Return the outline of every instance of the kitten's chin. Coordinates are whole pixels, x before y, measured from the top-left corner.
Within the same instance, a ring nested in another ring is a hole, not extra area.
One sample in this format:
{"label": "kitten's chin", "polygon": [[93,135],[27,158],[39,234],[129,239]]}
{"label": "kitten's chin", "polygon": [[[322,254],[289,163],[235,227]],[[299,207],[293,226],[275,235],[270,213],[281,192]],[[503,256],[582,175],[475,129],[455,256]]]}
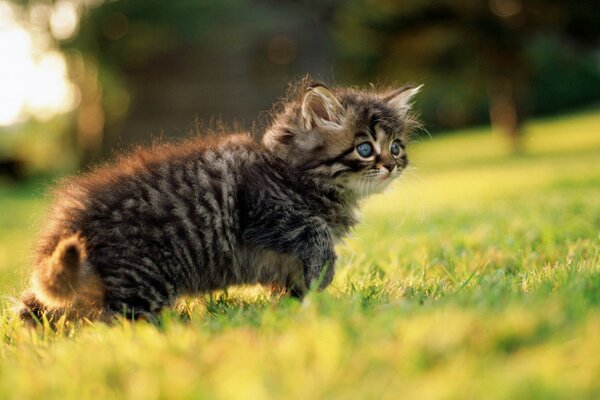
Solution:
{"label": "kitten's chin", "polygon": [[381,176],[373,177],[351,177],[345,182],[345,186],[360,198],[362,198],[383,192],[395,179],[398,175],[390,175],[385,177]]}

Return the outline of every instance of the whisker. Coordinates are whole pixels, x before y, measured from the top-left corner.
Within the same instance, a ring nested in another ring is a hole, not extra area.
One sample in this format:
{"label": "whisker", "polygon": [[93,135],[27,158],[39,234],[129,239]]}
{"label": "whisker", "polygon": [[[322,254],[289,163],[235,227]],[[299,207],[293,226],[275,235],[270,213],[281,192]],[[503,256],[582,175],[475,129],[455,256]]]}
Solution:
{"label": "whisker", "polygon": [[411,207],[419,206],[418,220],[419,224],[423,222],[425,213],[424,204],[422,200],[423,196],[423,191],[431,192],[431,188],[428,184],[428,182],[419,175],[416,167],[408,167],[406,172],[401,178],[401,183],[406,181],[410,182],[412,188],[415,188],[411,192],[415,197],[414,201],[409,201]]}

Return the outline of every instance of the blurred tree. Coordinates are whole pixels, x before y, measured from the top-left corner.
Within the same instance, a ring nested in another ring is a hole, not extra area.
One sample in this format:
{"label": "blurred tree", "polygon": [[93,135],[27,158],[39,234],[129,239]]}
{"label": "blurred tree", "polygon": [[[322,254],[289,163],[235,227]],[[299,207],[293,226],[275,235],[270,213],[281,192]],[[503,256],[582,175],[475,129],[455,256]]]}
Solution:
{"label": "blurred tree", "polygon": [[[78,139],[83,164],[102,158],[117,144],[140,141],[142,137],[166,129],[169,135],[177,134],[182,124],[189,125],[195,116],[208,120],[212,117],[229,119],[255,118],[257,111],[267,109],[290,77],[303,73],[321,73],[328,68],[328,51],[320,39],[327,35],[318,22],[321,16],[303,5],[293,1],[209,0],[180,0],[172,2],[153,0],[121,0],[102,3],[99,7],[87,7],[82,12],[79,33],[73,39],[62,42],[62,48],[70,57],[73,75],[82,93],[77,122]],[[128,139],[120,134],[127,130]]]}
{"label": "blurred tree", "polygon": [[[340,3],[336,21],[336,37],[341,46],[341,55],[350,62],[344,64],[351,80],[369,80],[378,75],[392,76],[397,79],[424,77],[451,91],[452,96],[477,97],[477,93],[487,92],[489,115],[492,124],[509,137],[515,151],[519,146],[520,126],[531,110],[533,74],[529,46],[540,35],[551,35],[574,46],[596,45],[598,41],[598,22],[600,18],[600,8],[596,2],[572,2],[564,0],[427,0],[394,1],[390,0],[357,0]],[[457,110],[450,111],[460,118],[460,104]],[[448,94],[440,93],[443,97],[448,98]],[[560,74],[553,79],[561,79]]]}
{"label": "blurred tree", "polygon": [[[33,39],[52,52],[59,46],[68,62],[69,77],[77,86],[71,113],[53,119],[54,130],[74,132],[73,136],[43,134],[52,124],[31,118],[25,122],[1,129],[15,133],[0,138],[0,146],[14,157],[17,146],[7,144],[12,137],[31,138],[23,141],[22,153],[31,159],[48,158],[44,165],[57,164],[54,154],[61,152],[61,159],[72,159],[67,148],[76,147],[82,165],[103,158],[117,146],[140,142],[150,134],[182,134],[196,116],[207,121],[212,116],[244,122],[253,120],[259,111],[268,109],[291,78],[310,73],[326,80],[332,74],[343,84],[367,83],[382,77],[387,80],[426,82],[428,88],[417,101],[429,128],[456,128],[488,120],[510,137],[516,149],[522,122],[529,113],[551,112],[600,100],[600,71],[597,58],[591,51],[581,52],[585,45],[595,46],[598,42],[597,27],[600,9],[592,2],[567,2],[563,0],[320,0],[180,0],[169,2],[154,0],[9,0]],[[33,153],[32,144],[44,140],[50,144]]]}
{"label": "blurred tree", "polygon": [[248,120],[253,121],[259,112],[268,110],[292,78],[308,73],[321,76],[330,71],[333,57],[328,33],[323,22],[328,6],[311,7],[293,0],[180,0],[172,2],[153,0],[11,0],[11,9],[18,10],[20,22],[46,48],[59,48],[68,64],[69,78],[76,86],[76,108],[68,117],[74,146],[81,165],[102,160],[116,148],[147,140],[148,135],[186,135],[195,118],[201,123],[214,127],[223,121],[230,126],[237,124],[249,128]]}

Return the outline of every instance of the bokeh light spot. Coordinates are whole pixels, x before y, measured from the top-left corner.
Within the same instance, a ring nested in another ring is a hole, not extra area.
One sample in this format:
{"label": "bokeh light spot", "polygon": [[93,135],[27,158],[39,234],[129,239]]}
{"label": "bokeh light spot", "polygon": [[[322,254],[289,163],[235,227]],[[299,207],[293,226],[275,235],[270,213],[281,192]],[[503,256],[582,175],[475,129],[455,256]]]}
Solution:
{"label": "bokeh light spot", "polygon": [[503,18],[509,18],[514,16],[520,13],[522,9],[522,3],[518,0],[490,0],[490,3],[489,3],[491,11],[496,15]]}
{"label": "bokeh light spot", "polygon": [[55,3],[53,11],[50,18],[50,24],[52,35],[59,40],[65,40],[74,36],[77,30],[79,18],[77,6],[74,2],[66,0],[60,0]]}
{"label": "bokeh light spot", "polygon": [[[24,27],[14,6],[7,2],[0,0],[0,126],[8,126],[22,121],[31,116],[45,120],[57,114],[69,111],[77,105],[77,91],[75,87],[70,81],[64,56],[56,51],[47,51],[47,41],[42,40]],[[43,25],[43,9],[37,9],[31,17]]]}

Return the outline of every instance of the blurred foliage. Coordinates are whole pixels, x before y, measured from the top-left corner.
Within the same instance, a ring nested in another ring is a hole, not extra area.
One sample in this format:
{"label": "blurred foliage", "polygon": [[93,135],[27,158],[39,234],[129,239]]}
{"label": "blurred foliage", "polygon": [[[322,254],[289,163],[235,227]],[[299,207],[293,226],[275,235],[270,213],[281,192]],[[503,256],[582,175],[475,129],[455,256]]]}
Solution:
{"label": "blurred foliage", "polygon": [[40,121],[32,118],[22,124],[13,127],[3,128],[0,132],[0,159],[12,159],[24,161],[24,174],[29,175],[41,175],[61,173],[75,170],[78,166],[78,157],[73,137],[69,133],[73,131],[73,125],[72,116],[67,114],[57,116],[47,121]]}
{"label": "blurred foliage", "polygon": [[596,53],[583,54],[568,44],[551,37],[539,37],[528,50],[528,55],[532,61],[532,98],[531,102],[534,114],[549,114],[600,102],[600,54],[597,50]]}
{"label": "blurred foliage", "polygon": [[[279,88],[311,66],[318,65],[317,77],[343,85],[375,83],[396,84],[407,82],[425,83],[425,89],[416,102],[428,130],[432,132],[492,122],[494,126],[511,137],[513,147],[519,146],[522,122],[531,115],[551,114],[600,103],[600,66],[597,22],[600,18],[600,8],[593,2],[569,2],[565,0],[431,0],[423,1],[367,0],[285,1],[263,0],[185,0],[169,2],[154,0],[69,0],[78,10],[77,28],[71,36],[54,39],[67,58],[71,78],[79,89],[79,106],[72,114],[44,124],[31,121],[16,127],[3,129],[8,134],[0,136],[1,157],[11,153],[46,169],[68,169],[78,162],[83,165],[110,155],[119,139],[116,127],[127,126],[138,103],[147,107],[146,115],[136,115],[137,120],[156,114],[165,114],[164,104],[139,97],[140,90],[156,79],[162,80],[163,93],[179,93],[180,103],[171,105],[174,110],[191,103],[191,108],[202,114],[201,106],[193,107],[198,98],[183,92],[177,77],[191,57],[202,60],[207,49],[220,56],[242,48],[258,52],[268,47],[270,61],[256,68],[256,60],[245,60],[237,69],[229,71],[233,82],[241,75],[249,83],[248,90],[259,87],[273,99],[282,92],[266,86],[256,75],[280,78]],[[316,30],[333,65],[313,63],[311,48],[297,49],[295,42],[276,34],[296,29],[306,36],[311,26]],[[15,2],[28,11],[41,4],[57,6],[60,2],[28,0]],[[281,69],[281,65],[297,55],[296,68]],[[195,84],[212,82],[213,76],[193,77]],[[216,63],[233,63],[240,58],[222,56]],[[265,96],[262,92],[253,103],[263,105]],[[61,159],[48,162],[57,152],[61,148]],[[158,121],[155,130],[165,129],[166,122]],[[252,101],[245,98],[238,101],[244,107]],[[45,136],[36,133],[44,129],[53,132]],[[51,25],[34,28],[51,30]],[[181,80],[191,76],[181,74]]]}
{"label": "blurred foliage", "polygon": [[336,39],[345,62],[340,66],[356,81],[367,82],[379,77],[388,80],[420,80],[427,84],[419,105],[426,121],[433,122],[432,128],[457,127],[486,122],[488,109],[492,123],[515,139],[522,122],[532,113],[554,113],[600,100],[600,62],[598,58],[600,7],[594,2],[572,2],[564,0],[499,0],[479,1],[467,0],[451,1],[441,0],[419,1],[357,0],[340,3],[336,23]]}
{"label": "blurred foliage", "polygon": [[[167,60],[161,65],[182,70],[190,53],[204,53],[208,48],[218,53],[227,53],[249,46],[260,37],[292,27],[300,20],[311,18],[314,12],[299,3],[288,1],[275,3],[271,1],[225,0],[163,2],[155,0],[131,0],[107,2],[98,7],[86,8],[82,14],[79,33],[71,40],[62,43],[62,49],[82,66],[78,71],[80,75],[74,79],[80,81],[84,99],[97,104],[94,108],[102,110],[101,125],[105,126],[118,123],[126,117],[130,102],[136,102],[136,86],[144,83],[127,81],[140,70],[156,67],[156,60]],[[106,133],[100,128],[96,131],[84,136],[100,138],[82,146],[84,162],[96,159],[101,148],[101,136]],[[84,130],[90,119],[84,114],[80,118],[79,131]],[[170,77],[164,76],[166,91]],[[210,77],[196,77],[200,80],[210,80]],[[249,76],[251,82],[255,77]]]}

